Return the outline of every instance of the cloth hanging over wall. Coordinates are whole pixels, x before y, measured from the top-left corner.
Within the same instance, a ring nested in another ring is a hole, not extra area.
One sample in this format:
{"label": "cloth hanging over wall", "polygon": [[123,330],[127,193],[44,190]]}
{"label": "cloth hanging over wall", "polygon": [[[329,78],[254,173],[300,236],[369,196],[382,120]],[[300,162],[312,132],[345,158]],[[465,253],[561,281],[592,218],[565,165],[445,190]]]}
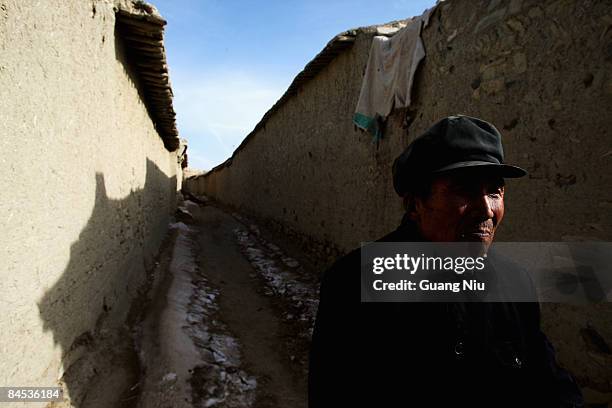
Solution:
{"label": "cloth hanging over wall", "polygon": [[425,51],[421,36],[422,28],[428,26],[429,18],[436,6],[425,11],[422,15],[411,19],[405,27],[398,31],[391,37],[378,35],[373,37],[367,65],[353,122],[359,127],[367,131],[373,135],[375,141],[382,137],[382,125],[394,108],[410,107],[410,96],[415,73],[421,60],[425,57]]}

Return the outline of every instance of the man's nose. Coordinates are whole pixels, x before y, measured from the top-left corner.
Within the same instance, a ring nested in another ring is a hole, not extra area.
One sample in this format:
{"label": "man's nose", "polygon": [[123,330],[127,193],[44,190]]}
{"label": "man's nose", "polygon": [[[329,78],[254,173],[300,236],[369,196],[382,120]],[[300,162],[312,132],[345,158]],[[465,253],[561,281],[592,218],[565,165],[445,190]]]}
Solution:
{"label": "man's nose", "polygon": [[480,218],[485,219],[492,219],[495,215],[493,211],[493,200],[488,194],[484,193],[477,193],[472,199],[472,210],[474,214]]}

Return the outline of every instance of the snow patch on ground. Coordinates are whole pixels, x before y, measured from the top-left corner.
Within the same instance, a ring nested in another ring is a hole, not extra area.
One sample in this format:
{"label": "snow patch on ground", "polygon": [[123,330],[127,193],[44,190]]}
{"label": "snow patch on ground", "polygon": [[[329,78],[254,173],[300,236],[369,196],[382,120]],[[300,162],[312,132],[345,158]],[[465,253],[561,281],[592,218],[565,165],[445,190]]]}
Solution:
{"label": "snow patch on ground", "polygon": [[264,294],[271,296],[278,296],[287,303],[288,309],[283,318],[288,321],[299,322],[302,329],[300,335],[310,341],[318,304],[318,285],[313,281],[312,277],[306,274],[298,261],[288,256],[276,245],[262,238],[257,225],[250,223],[243,217],[234,213],[233,216],[245,226],[233,230],[241,251],[265,283]]}
{"label": "snow patch on ground", "polygon": [[195,407],[248,407],[252,405],[255,399],[256,380],[241,368],[241,358],[238,341],[228,334],[226,326],[215,317],[219,307],[216,301],[220,290],[211,287],[206,277],[197,270],[193,281],[194,289],[190,302],[186,320],[188,324],[184,328],[200,351],[203,361],[194,367],[191,382]]}
{"label": "snow patch on ground", "polygon": [[187,215],[185,216],[193,217],[193,216],[186,207],[181,207],[183,206],[179,207],[178,207],[176,211],[182,215]]}
{"label": "snow patch on ground", "polygon": [[177,378],[177,374],[172,372],[167,374],[162,378],[162,382],[175,382]]}
{"label": "snow patch on ground", "polygon": [[178,230],[186,233],[192,231],[192,229],[184,223],[182,222],[177,222],[175,223],[170,223],[169,226],[170,229],[178,229]]}
{"label": "snow patch on ground", "polygon": [[[231,408],[249,408],[254,404],[257,381],[241,367],[240,345],[217,317],[219,291],[210,284],[198,264],[199,245],[197,239],[200,229],[189,221],[177,221],[168,226],[177,231],[167,277],[168,288],[154,303],[143,325],[143,343],[139,354],[145,370],[138,408],[193,408],[208,407]],[[197,215],[199,210],[185,203],[189,210],[182,208],[182,215],[193,219],[192,213]]]}

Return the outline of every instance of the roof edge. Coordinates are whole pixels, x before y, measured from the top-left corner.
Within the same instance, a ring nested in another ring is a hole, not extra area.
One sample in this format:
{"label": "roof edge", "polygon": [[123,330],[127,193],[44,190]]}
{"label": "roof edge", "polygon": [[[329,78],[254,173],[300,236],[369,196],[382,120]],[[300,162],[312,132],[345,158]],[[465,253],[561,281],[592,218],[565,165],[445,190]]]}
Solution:
{"label": "roof edge", "polygon": [[156,130],[162,139],[167,150],[172,151],[176,150],[180,144],[176,122],[176,114],[173,107],[173,94],[163,40],[164,28],[167,23],[161,16],[155,7],[141,0],[116,0],[115,5],[116,28],[125,48],[127,60],[138,77],[138,84],[142,94],[143,101],[152,120]]}

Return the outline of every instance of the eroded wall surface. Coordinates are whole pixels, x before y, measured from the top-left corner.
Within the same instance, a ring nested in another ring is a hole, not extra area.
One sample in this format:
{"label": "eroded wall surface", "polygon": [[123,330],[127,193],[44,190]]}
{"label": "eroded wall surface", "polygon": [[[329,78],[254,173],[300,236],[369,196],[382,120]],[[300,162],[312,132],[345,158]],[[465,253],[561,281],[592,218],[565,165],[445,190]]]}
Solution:
{"label": "eroded wall surface", "polygon": [[[361,241],[375,240],[397,226],[402,214],[400,199],[394,193],[390,177],[393,159],[417,136],[440,118],[457,113],[481,117],[494,123],[503,134],[507,161],[528,169],[529,177],[507,182],[506,216],[497,239],[507,241],[612,240],[612,147],[610,106],[612,101],[612,1],[483,1],[451,0],[442,4],[423,33],[427,56],[417,74],[412,112],[397,111],[388,121],[383,141],[373,145],[370,136],[355,129],[351,123],[370,46],[372,32],[360,31],[353,47],[333,60],[316,78],[305,84],[296,97],[290,98],[234,156],[230,165],[186,181],[187,188],[320,242],[319,251],[331,244],[343,252],[358,246]],[[612,310],[609,303],[590,307],[543,304],[544,327],[557,348],[560,361],[575,373],[591,402],[612,400],[612,360],[609,346],[612,342]]]}
{"label": "eroded wall surface", "polygon": [[[50,386],[77,361],[82,361],[92,344],[125,322],[130,304],[144,283],[146,269],[166,233],[169,217],[176,204],[177,159],[175,153],[166,150],[140,98],[134,77],[122,51],[121,41],[115,36],[115,15],[111,1],[45,1],[0,0],[0,120],[2,131],[0,142],[0,327],[0,386]],[[85,383],[92,370],[82,371],[80,380]]]}

